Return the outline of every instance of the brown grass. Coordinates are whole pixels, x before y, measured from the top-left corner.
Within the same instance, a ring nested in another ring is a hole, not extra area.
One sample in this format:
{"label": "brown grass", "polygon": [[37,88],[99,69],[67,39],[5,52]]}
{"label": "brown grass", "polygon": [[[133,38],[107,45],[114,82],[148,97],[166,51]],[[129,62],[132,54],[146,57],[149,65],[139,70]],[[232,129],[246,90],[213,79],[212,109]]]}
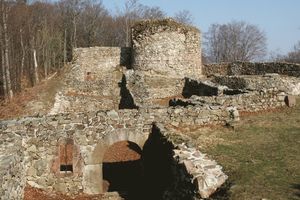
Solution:
{"label": "brown grass", "polygon": [[[25,116],[38,114],[37,112],[45,114],[50,108],[54,102],[55,95],[61,84],[61,75],[57,75],[51,79],[40,82],[39,84],[31,88],[26,88],[20,93],[15,95],[13,99],[6,103],[3,99],[0,103],[0,119],[8,119],[17,118]],[[40,110],[33,109],[27,106],[36,104],[39,103],[43,105],[43,109]]]}

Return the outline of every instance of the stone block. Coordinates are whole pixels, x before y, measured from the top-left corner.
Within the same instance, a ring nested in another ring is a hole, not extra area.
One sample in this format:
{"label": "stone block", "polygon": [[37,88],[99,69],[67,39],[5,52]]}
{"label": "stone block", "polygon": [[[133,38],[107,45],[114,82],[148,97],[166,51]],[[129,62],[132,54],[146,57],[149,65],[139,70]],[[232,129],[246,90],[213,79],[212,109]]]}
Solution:
{"label": "stone block", "polygon": [[83,173],[83,179],[82,183],[83,187],[83,192],[86,194],[90,194],[92,195],[97,194],[101,194],[103,189],[102,190],[103,184],[102,186],[103,181],[102,174],[102,164],[99,164],[95,165],[88,165],[84,166]]}
{"label": "stone block", "polygon": [[288,107],[292,107],[296,105],[296,97],[291,95],[289,95],[285,97],[285,102]]}
{"label": "stone block", "polygon": [[95,146],[82,146],[81,145],[80,152],[84,160],[84,162],[86,165],[90,165],[101,164],[103,159],[104,154],[106,150],[108,147],[109,146],[103,143],[99,143]]}

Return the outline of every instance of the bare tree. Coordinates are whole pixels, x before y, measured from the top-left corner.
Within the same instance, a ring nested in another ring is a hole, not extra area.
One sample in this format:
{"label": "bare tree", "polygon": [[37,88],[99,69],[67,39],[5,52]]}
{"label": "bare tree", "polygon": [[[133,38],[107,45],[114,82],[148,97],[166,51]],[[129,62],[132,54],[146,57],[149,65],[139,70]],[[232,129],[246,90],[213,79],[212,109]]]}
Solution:
{"label": "bare tree", "polygon": [[190,11],[186,10],[181,10],[183,11],[180,11],[176,13],[175,14],[174,19],[179,22],[182,23],[189,25],[192,25],[194,20],[194,18]]}
{"label": "bare tree", "polygon": [[10,99],[13,98],[13,92],[11,82],[10,70],[9,53],[9,49],[10,43],[9,45],[8,30],[8,26],[7,28],[8,22],[8,9],[9,9],[5,2],[2,0],[1,0],[2,26],[2,36],[3,42],[2,42],[4,50],[3,49],[3,53],[4,55],[2,56],[4,67],[4,71],[5,76],[2,77],[5,78],[6,86],[7,97]]}
{"label": "bare tree", "polygon": [[[120,40],[125,40],[124,45],[126,46],[130,46],[131,44],[131,28],[134,23],[139,20],[148,19],[158,19],[163,18],[165,17],[165,13],[158,7],[152,7],[146,6],[142,4],[137,0],[126,0],[125,4],[123,9],[118,9],[118,15],[116,18],[116,22],[119,26],[119,34]],[[123,42],[120,42],[121,46],[123,46]]]}
{"label": "bare tree", "polygon": [[294,63],[300,63],[300,41],[298,41],[298,42],[295,46],[294,44],[293,50],[289,52],[286,56],[283,57],[283,61]]}
{"label": "bare tree", "polygon": [[165,18],[166,14],[165,12],[160,9],[160,7],[154,7],[144,6],[143,9],[142,14],[142,18],[145,19],[161,19]]}
{"label": "bare tree", "polygon": [[0,0],[0,89],[0,96],[8,99],[25,88],[34,86],[53,73],[60,69],[67,62],[72,60],[72,50],[77,47],[98,46],[130,46],[131,40],[131,27],[137,20],[146,19],[153,19],[164,18],[166,14],[158,7],[150,7],[142,4],[137,0],[126,0],[123,6],[115,16],[107,10],[102,3],[102,0],[58,0],[54,1],[50,0]]}
{"label": "bare tree", "polygon": [[141,4],[137,1],[139,0],[127,0],[125,4],[124,15],[125,29],[126,41],[125,45],[128,46],[130,46],[131,42],[131,27],[135,20],[139,19],[141,15],[141,9],[142,11]]}
{"label": "bare tree", "polygon": [[108,12],[104,7],[102,3],[102,1],[88,0],[83,3],[82,11],[79,16],[78,23],[79,24],[78,29],[78,46],[83,47],[85,47],[103,45],[102,40],[103,42],[103,37],[105,37],[104,30],[105,32],[105,26],[104,28],[106,17],[108,16]]}
{"label": "bare tree", "polygon": [[205,47],[205,51],[208,57],[211,62],[221,62],[244,61],[250,61],[262,59],[266,54],[266,38],[265,33],[256,26],[242,21],[238,22],[234,21],[227,24],[215,24],[211,25],[208,32],[204,34],[205,41],[204,43]]}

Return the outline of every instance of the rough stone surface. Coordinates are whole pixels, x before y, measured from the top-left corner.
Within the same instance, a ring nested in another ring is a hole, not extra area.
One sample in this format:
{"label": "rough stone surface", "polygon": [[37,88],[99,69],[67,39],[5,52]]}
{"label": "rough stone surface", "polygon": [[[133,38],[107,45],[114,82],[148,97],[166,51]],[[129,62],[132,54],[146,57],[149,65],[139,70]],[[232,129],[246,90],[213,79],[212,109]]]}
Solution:
{"label": "rough stone surface", "polygon": [[179,145],[177,150],[175,150],[175,158],[179,160],[179,163],[183,163],[188,173],[192,175],[192,181],[196,186],[202,198],[207,198],[213,193],[227,180],[228,176],[223,173],[221,166],[217,164],[214,160],[209,159],[206,155],[198,151],[194,148],[189,148],[184,144]]}
{"label": "rough stone surface", "polygon": [[[142,148],[150,133],[153,122],[159,122],[163,124],[168,125],[172,123],[176,126],[201,126],[211,124],[223,124],[233,120],[230,112],[221,106],[215,106],[213,109],[208,106],[199,105],[191,107],[175,107],[156,109],[149,109],[109,111],[104,111],[80,113],[70,113],[53,115],[38,117],[30,117],[17,120],[1,122],[1,136],[7,136],[7,143],[12,146],[17,145],[22,148],[25,158],[25,163],[20,165],[25,170],[18,170],[18,173],[26,172],[22,180],[17,183],[24,183],[26,180],[31,186],[47,190],[54,190],[66,194],[76,194],[83,192],[90,194],[102,193],[102,188],[98,187],[101,183],[103,155],[110,145],[120,141],[131,141],[137,144]],[[72,153],[73,158],[65,158],[73,163],[73,171],[67,172],[60,170],[60,165],[66,162],[61,151],[61,145],[73,144]],[[15,137],[21,139],[17,144]],[[4,147],[3,152],[8,151]],[[98,185],[93,188],[92,185]],[[6,141],[4,137],[2,141]]]}
{"label": "rough stone surface", "polygon": [[186,104],[199,105],[207,104],[216,105],[221,105],[229,107],[231,106],[235,107],[238,111],[255,112],[259,111],[272,109],[282,107],[286,105],[285,98],[287,94],[283,92],[271,90],[264,90],[260,91],[256,91],[239,94],[234,95],[210,96],[193,96],[189,99],[185,100],[186,99],[176,100],[182,102]]}
{"label": "rough stone surface", "polygon": [[289,95],[285,97],[285,101],[287,105],[287,106],[292,107],[296,105],[296,100],[295,96]]}
{"label": "rough stone surface", "polygon": [[138,105],[150,104],[151,100],[175,96],[179,95],[183,88],[184,80],[185,77],[197,77],[201,76],[201,64],[200,31],[195,28],[187,26],[183,26],[170,19],[165,20],[149,21],[143,21],[136,24],[133,28],[132,34],[133,50],[133,61],[132,65],[135,73],[133,79],[129,80],[129,87]]}
{"label": "rough stone surface", "polygon": [[[83,177],[84,177],[82,182],[83,188],[83,192],[87,194],[98,194],[103,192],[102,189],[103,186],[102,179],[103,178],[98,175],[102,175],[102,165],[98,164],[99,165],[86,165],[83,170]],[[96,175],[98,176],[95,176]]]}
{"label": "rough stone surface", "polygon": [[253,91],[259,91],[263,89],[268,90],[276,90],[286,92],[287,94],[296,95],[300,95],[300,78],[293,77],[289,77],[281,76],[277,74],[278,75],[269,76],[263,75],[265,76],[258,76],[260,75],[252,76],[247,75],[231,76],[216,76],[213,80],[215,83],[226,86],[232,89],[237,89]]}
{"label": "rough stone surface", "polygon": [[[173,152],[174,152],[173,156],[175,161],[173,165],[174,165],[172,170],[175,178],[173,185],[165,194],[165,199],[184,199],[188,196],[195,196],[190,192],[196,192],[196,196],[200,196],[202,198],[207,198],[213,193],[227,180],[228,176],[222,171],[222,167],[213,160],[209,158],[204,154],[199,151],[195,148],[182,142],[182,143],[177,142],[173,142],[174,146]],[[181,141],[189,142],[190,138],[183,138],[182,135],[178,135],[173,132],[169,129],[165,129],[160,123],[155,126],[159,127],[161,133],[167,138],[171,141],[174,141],[174,137],[179,137]],[[191,188],[194,188],[194,191],[191,191]]]}
{"label": "rough stone surface", "polygon": [[[179,130],[188,130],[202,126],[219,124],[224,125],[239,120],[239,111],[253,112],[275,108],[287,105],[292,106],[296,103],[293,95],[300,95],[300,65],[284,63],[230,63],[204,66],[202,71],[200,51],[200,30],[168,20],[138,22],[132,29],[132,48],[100,47],[74,49],[74,62],[66,73],[61,91],[56,96],[54,105],[49,115],[30,117],[0,122],[0,195],[2,199],[22,199],[25,184],[48,191],[53,191],[74,196],[79,193],[97,194],[102,192],[102,167],[105,151],[116,142],[127,141],[135,142],[142,150],[145,143],[150,137],[152,129],[156,123],[160,131],[174,147],[173,173],[175,178],[172,186],[164,194],[164,199],[183,199],[198,194],[205,199],[211,194],[227,179],[220,166],[196,149],[190,146],[192,142],[180,135]],[[203,78],[202,73],[209,76]],[[165,104],[159,104],[160,99]]]}
{"label": "rough stone surface", "polygon": [[239,62],[234,62],[232,63],[210,64],[205,64],[203,67],[203,74],[210,76],[211,75],[217,75],[215,74],[222,75],[264,75],[267,73],[276,73],[278,74],[291,76],[300,77],[300,66],[299,64],[289,63],[267,63],[269,62],[263,63]]}
{"label": "rough stone surface", "polygon": [[62,91],[58,93],[55,98],[55,103],[53,109],[49,112],[52,114],[75,111],[76,112],[93,111],[95,110],[118,109],[121,97],[120,96],[120,90],[119,83],[121,82],[123,73],[121,66],[125,66],[129,64],[131,52],[131,48],[107,47],[93,47],[91,48],[79,48],[74,50],[73,57],[74,57],[72,65],[65,77]]}
{"label": "rough stone surface", "polygon": [[[23,195],[25,184],[25,177],[26,169],[24,161],[24,155],[22,145],[22,139],[18,133],[14,133],[10,132],[5,134],[0,133],[0,142],[1,140],[0,153],[0,198],[4,200],[23,200]],[[10,126],[11,124],[7,125]]]}

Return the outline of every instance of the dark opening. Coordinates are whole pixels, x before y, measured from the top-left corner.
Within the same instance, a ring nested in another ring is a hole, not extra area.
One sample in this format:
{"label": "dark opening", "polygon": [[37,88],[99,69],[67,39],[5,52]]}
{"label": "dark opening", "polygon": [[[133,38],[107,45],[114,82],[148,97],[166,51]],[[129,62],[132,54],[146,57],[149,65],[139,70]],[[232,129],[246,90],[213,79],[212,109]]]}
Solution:
{"label": "dark opening", "polygon": [[169,101],[169,105],[170,107],[183,106],[181,107],[186,107],[190,105],[195,106],[195,104],[191,102],[180,100],[182,99],[172,99]]}
{"label": "dark opening", "polygon": [[226,89],[228,90],[223,90],[223,94],[226,95],[235,95],[247,93],[247,92],[237,89]]}
{"label": "dark opening", "polygon": [[171,187],[174,180],[172,166],[174,164],[173,153],[174,146],[162,135],[159,129],[154,125],[148,139],[145,144],[143,150],[142,158],[144,167],[144,183],[143,192],[148,199],[155,199],[159,200],[163,198],[164,193]]}
{"label": "dark opening", "polygon": [[127,84],[125,75],[123,74],[121,82],[119,84],[120,89],[120,93],[121,99],[119,105],[119,109],[137,109],[139,108],[135,105],[134,100],[130,92],[127,88]]}
{"label": "dark opening", "polygon": [[129,47],[121,47],[120,65],[123,66],[124,66],[128,69],[132,69],[132,64],[131,66],[132,60],[132,49]]}
{"label": "dark opening", "polygon": [[218,89],[219,88],[210,86],[198,81],[186,78],[185,79],[184,89],[183,87],[182,95],[186,98],[190,98],[192,95],[201,96],[217,96],[218,94]]}
{"label": "dark opening", "polygon": [[63,172],[73,172],[73,166],[71,165],[60,165],[60,171]]}
{"label": "dark opening", "polygon": [[143,171],[141,157],[141,153],[142,151],[138,145],[132,142],[128,141],[122,141],[116,143],[109,147],[107,151],[104,156],[103,163],[103,190],[109,192],[113,191],[117,191],[123,196],[127,198],[133,198],[134,193],[138,190],[142,183],[142,177]]}
{"label": "dark opening", "polygon": [[104,182],[103,187],[104,191],[117,191],[125,200],[151,200],[174,199],[179,199],[192,200],[195,195],[195,185],[191,182],[192,179],[186,171],[185,167],[174,159],[173,144],[166,139],[161,133],[158,127],[154,125],[148,139],[145,144],[142,151],[135,143],[127,141],[118,142],[112,145],[107,151],[104,156],[103,169],[103,176]]}

